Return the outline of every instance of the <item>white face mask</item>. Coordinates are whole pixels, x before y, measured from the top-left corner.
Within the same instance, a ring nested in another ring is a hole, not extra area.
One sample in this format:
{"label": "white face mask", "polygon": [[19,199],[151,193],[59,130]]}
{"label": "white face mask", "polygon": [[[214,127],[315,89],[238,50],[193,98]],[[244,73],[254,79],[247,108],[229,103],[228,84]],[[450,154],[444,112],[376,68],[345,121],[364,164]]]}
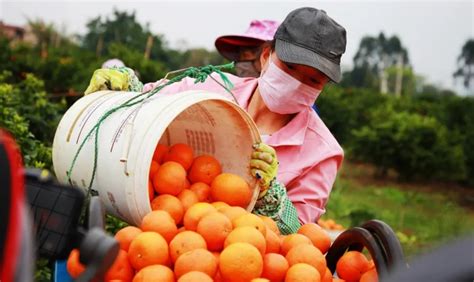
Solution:
{"label": "white face mask", "polygon": [[303,83],[282,70],[272,62],[270,52],[268,67],[261,75],[258,79],[258,86],[260,94],[266,105],[272,112],[283,114],[288,114],[297,113],[311,107],[321,92],[320,90]]}

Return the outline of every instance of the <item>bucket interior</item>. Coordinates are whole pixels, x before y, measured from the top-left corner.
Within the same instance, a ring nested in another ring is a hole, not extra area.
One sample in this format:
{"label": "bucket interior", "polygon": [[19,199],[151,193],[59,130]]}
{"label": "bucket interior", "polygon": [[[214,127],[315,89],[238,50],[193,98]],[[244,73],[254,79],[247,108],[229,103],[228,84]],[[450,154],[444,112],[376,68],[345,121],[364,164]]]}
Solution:
{"label": "bucket interior", "polygon": [[258,132],[250,119],[243,110],[234,104],[223,100],[205,100],[192,105],[183,110],[168,126],[157,143],[169,146],[179,143],[183,143],[189,145],[194,150],[194,157],[206,154],[214,157],[221,163],[223,172],[234,173],[244,178],[252,189],[254,196],[248,208],[252,210],[258,192],[256,189],[257,184],[255,178],[251,176],[249,165],[251,154],[253,150],[251,146],[260,139]]}

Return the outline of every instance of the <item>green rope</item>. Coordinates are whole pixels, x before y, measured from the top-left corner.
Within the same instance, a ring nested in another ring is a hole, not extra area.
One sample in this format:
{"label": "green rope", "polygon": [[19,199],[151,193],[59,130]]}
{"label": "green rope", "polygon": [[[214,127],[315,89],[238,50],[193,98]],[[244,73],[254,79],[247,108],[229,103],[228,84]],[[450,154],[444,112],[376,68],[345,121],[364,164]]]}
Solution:
{"label": "green rope", "polygon": [[98,152],[98,139],[100,126],[110,115],[123,108],[127,108],[138,104],[159,92],[163,88],[174,83],[178,82],[187,77],[194,78],[195,80],[195,84],[202,83],[215,71],[221,78],[224,83],[224,86],[218,82],[221,86],[235,98],[230,89],[233,89],[233,84],[221,70],[224,69],[231,69],[234,67],[234,63],[232,62],[228,64],[215,66],[211,65],[200,67],[192,67],[182,70],[173,72],[173,73],[182,72],[183,73],[167,81],[166,83],[151,90],[137,95],[129,99],[120,105],[107,111],[107,112],[103,114],[97,122],[84,138],[77,150],[67,174],[68,183],[72,184],[71,179],[72,172],[75,166],[78,157],[89,137],[95,133],[94,148],[94,160],[92,176],[88,188],[88,195],[89,195],[95,176],[97,168]]}

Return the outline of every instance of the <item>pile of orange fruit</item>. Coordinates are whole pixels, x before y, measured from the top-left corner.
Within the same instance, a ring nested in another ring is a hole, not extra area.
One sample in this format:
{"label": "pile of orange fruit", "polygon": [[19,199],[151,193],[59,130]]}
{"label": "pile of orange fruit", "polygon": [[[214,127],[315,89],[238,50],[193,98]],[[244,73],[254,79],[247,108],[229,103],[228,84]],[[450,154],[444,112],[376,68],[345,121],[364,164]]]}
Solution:
{"label": "pile of orange fruit", "polygon": [[[183,207],[183,211],[195,202],[202,202],[221,201],[233,206],[239,206],[245,208],[249,205],[252,197],[252,190],[244,179],[237,175],[229,173],[223,173],[220,162],[212,156],[208,155],[195,156],[192,148],[185,144],[179,143],[169,147],[159,144],[156,149],[151,163],[149,177],[149,195],[152,202],[152,209],[156,209],[164,205],[177,207],[178,200],[182,202]],[[178,224],[179,218],[176,211],[172,214]]]}
{"label": "pile of orange fruit", "polygon": [[[115,236],[120,246],[120,251],[114,263],[105,275],[105,281],[155,281],[202,282],[211,281],[242,282],[285,281],[289,282],[304,281],[356,281],[369,282],[376,274],[375,267],[361,252],[347,252],[336,265],[339,278],[334,278],[327,266],[324,255],[332,244],[328,235],[319,225],[312,223],[303,225],[296,234],[286,235],[280,234],[276,223],[269,217],[255,215],[245,210],[251,199],[251,189],[244,179],[234,174],[223,173],[219,161],[208,155],[194,157],[192,149],[183,143],[168,147],[158,144],[150,170],[150,198],[153,211],[146,215],[138,227],[128,226],[118,231]],[[85,270],[79,261],[79,250],[73,250],[67,262],[68,272],[73,278],[77,277]]]}
{"label": "pile of orange fruit", "polygon": [[345,229],[342,225],[337,223],[332,219],[326,219],[328,220],[323,219],[319,219],[317,223],[318,223],[318,225],[325,229],[330,230],[341,231]]}

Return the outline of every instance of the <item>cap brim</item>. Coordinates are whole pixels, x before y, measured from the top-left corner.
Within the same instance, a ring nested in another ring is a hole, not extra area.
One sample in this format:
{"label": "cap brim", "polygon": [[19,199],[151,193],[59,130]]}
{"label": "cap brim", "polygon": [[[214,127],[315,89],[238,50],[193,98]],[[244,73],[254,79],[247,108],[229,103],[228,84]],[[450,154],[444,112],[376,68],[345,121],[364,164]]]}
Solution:
{"label": "cap brim", "polygon": [[215,46],[219,53],[223,55],[227,59],[235,61],[239,60],[239,47],[258,47],[265,41],[263,40],[251,37],[239,35],[228,35],[226,36],[222,36],[216,39]]}
{"label": "cap brim", "polygon": [[341,81],[341,70],[340,65],[334,63],[320,55],[312,51],[307,49],[287,42],[277,38],[275,47],[277,55],[279,59],[285,62],[304,65],[312,67],[320,71],[329,77],[333,81],[337,83]]}

